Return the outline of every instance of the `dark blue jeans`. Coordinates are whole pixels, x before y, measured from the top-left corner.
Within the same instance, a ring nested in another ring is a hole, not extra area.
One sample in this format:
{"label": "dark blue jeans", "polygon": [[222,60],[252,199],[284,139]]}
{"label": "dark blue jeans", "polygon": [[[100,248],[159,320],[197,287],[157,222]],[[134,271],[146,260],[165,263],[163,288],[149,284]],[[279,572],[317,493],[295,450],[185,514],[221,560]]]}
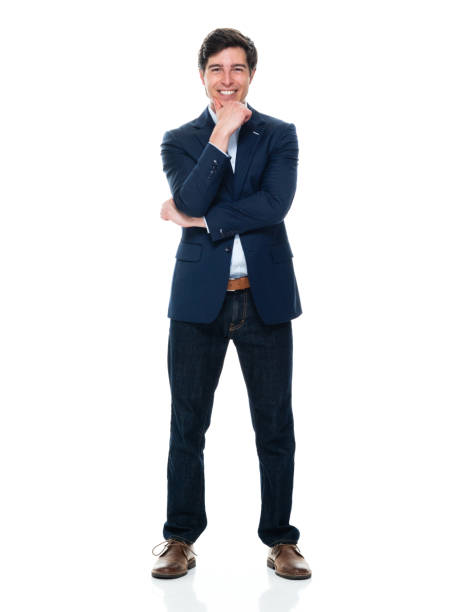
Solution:
{"label": "dark blue jeans", "polygon": [[[265,325],[256,311],[250,288],[234,291],[227,291],[223,305],[216,319],[208,324],[170,320],[168,347],[168,368],[172,402],[169,451],[167,470],[167,518],[163,530],[164,539],[173,538],[191,543],[195,542],[207,525],[205,506],[204,461],[205,434],[210,424],[213,401],[230,339],[235,343],[247,390],[259,461],[261,492],[261,510],[258,534],[263,543],[270,547],[279,542],[298,543],[299,529],[289,524],[292,502],[295,444],[294,427],[291,400],[293,342],[291,321],[272,325]],[[226,536],[234,538],[235,533],[232,529]]]}

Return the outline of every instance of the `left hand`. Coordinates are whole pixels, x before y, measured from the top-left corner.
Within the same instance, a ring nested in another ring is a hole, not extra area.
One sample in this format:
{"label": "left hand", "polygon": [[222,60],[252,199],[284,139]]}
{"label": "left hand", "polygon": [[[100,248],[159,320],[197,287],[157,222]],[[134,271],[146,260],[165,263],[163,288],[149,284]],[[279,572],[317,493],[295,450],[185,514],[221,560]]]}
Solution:
{"label": "left hand", "polygon": [[177,209],[174,200],[171,198],[162,204],[161,211],[160,215],[162,219],[166,220],[170,220],[182,227],[191,227],[199,225],[197,222],[197,218],[188,216]]}

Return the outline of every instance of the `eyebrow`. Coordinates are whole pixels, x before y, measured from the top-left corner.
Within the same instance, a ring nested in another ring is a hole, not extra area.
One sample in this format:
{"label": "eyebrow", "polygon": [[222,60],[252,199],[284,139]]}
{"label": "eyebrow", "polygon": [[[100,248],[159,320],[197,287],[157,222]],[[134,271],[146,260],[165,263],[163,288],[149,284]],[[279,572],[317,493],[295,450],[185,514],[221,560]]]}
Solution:
{"label": "eyebrow", "polygon": [[[243,64],[239,63],[241,64],[232,64],[231,67],[247,67],[247,64]],[[220,67],[223,65],[221,64],[212,64],[207,67],[209,68],[216,67]]]}

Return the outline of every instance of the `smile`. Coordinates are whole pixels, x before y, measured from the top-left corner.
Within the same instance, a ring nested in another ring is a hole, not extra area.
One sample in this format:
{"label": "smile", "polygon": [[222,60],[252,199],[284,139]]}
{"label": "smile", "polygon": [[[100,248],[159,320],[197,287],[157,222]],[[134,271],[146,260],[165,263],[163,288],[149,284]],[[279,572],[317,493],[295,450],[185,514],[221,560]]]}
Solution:
{"label": "smile", "polygon": [[219,93],[225,95],[231,95],[237,91],[235,90],[220,90]]}

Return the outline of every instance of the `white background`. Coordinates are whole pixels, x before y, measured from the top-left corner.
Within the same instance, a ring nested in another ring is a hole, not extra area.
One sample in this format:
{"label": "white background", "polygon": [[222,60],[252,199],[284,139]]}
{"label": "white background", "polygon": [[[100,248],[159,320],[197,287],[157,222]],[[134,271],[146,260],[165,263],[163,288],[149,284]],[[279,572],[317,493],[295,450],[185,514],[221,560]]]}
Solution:
{"label": "white background", "polygon": [[[101,1],[3,2],[0,15],[1,193],[0,246],[1,336],[2,596],[4,610],[114,610],[209,612],[455,610],[471,610],[471,298],[471,25],[466,2],[450,1],[201,2]],[[205,452],[208,526],[195,545],[198,566],[183,579],[167,581],[151,579],[152,546],[163,540],[170,402],[166,360],[170,282],[181,229],[160,219],[160,204],[171,195],[161,165],[160,144],[164,131],[197,117],[208,103],[197,73],[197,52],[206,34],[216,27],[235,27],[253,39],[261,57],[247,100],[257,110],[296,124],[300,148],[298,191],[286,221],[303,308],[302,316],[293,321],[294,355],[293,403],[297,445],[292,521],[301,531],[299,546],[313,570],[312,580],[288,582],[266,567],[266,548],[256,535],[260,508],[258,464],[245,387],[234,346],[231,342],[217,393]]]}

